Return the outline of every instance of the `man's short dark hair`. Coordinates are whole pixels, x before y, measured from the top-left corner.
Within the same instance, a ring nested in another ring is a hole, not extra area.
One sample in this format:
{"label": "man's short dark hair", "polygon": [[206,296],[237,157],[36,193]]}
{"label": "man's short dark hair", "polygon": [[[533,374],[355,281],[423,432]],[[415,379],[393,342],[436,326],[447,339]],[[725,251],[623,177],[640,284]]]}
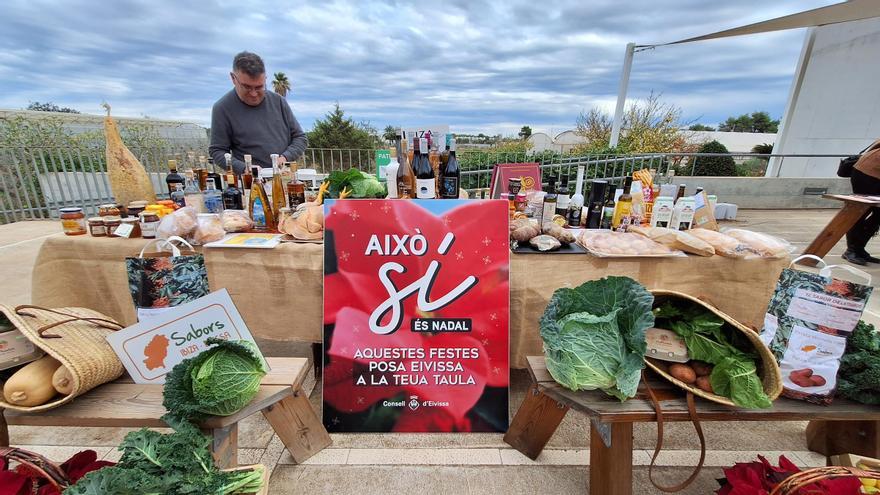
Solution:
{"label": "man's short dark hair", "polygon": [[242,72],[251,77],[256,77],[265,73],[265,68],[264,63],[260,56],[251,52],[243,51],[234,56],[233,67],[233,71]]}

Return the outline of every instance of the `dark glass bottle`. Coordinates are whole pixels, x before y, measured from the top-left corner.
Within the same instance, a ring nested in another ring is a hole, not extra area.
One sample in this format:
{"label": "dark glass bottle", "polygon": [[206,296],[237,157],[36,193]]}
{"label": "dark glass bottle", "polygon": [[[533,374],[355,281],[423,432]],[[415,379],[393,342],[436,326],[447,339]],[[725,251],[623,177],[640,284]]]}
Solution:
{"label": "dark glass bottle", "polygon": [[419,199],[436,199],[435,182],[435,176],[433,168],[429,158],[429,153],[428,140],[425,138],[421,138],[415,151],[414,158],[415,162],[413,169],[416,179],[416,197]]}
{"label": "dark glass bottle", "polygon": [[168,161],[169,171],[165,179],[168,190],[169,197],[176,189],[176,184],[179,184],[183,187],[185,184],[185,178],[178,173],[177,164],[177,160],[172,159]]}
{"label": "dark glass bottle", "polygon": [[459,197],[460,179],[460,166],[456,156],[455,145],[454,139],[447,139],[445,163],[443,163],[444,157],[441,157],[440,192],[441,199],[456,199]]}
{"label": "dark glass bottle", "polygon": [[229,210],[243,210],[243,198],[241,190],[237,186],[237,179],[232,170],[228,170],[226,176],[227,186],[222,195],[224,209]]}

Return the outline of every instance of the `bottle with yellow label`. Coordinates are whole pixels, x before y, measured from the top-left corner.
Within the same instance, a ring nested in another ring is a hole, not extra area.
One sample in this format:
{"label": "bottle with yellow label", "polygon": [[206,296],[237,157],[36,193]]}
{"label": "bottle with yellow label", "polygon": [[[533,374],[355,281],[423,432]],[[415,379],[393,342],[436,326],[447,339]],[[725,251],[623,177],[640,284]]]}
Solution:
{"label": "bottle with yellow label", "polygon": [[612,229],[618,229],[625,218],[629,218],[632,212],[633,201],[631,193],[632,181],[632,177],[626,177],[625,180],[623,192],[616,202],[612,219]]}

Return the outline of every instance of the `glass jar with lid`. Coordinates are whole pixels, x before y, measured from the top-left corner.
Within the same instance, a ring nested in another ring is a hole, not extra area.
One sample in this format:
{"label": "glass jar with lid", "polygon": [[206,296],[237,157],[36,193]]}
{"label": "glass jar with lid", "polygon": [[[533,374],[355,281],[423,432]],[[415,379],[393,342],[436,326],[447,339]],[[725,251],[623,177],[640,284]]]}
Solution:
{"label": "glass jar with lid", "polygon": [[158,213],[154,211],[147,210],[140,214],[140,224],[141,236],[146,239],[152,239],[156,238],[157,230],[160,220]]}
{"label": "glass jar with lid", "polygon": [[104,216],[103,220],[108,236],[113,236],[116,230],[121,224],[121,217],[117,216]]}
{"label": "glass jar with lid", "polygon": [[89,232],[92,237],[107,237],[107,231],[105,226],[103,217],[92,217],[88,219],[88,224]]}
{"label": "glass jar with lid", "polygon": [[130,216],[121,219],[121,224],[126,225],[131,225],[131,231],[127,238],[136,238],[141,237],[141,230],[138,217]]}
{"label": "glass jar with lid", "polygon": [[65,235],[75,236],[76,235],[82,235],[87,234],[85,216],[81,207],[66,207],[60,209],[60,216],[63,229]]}

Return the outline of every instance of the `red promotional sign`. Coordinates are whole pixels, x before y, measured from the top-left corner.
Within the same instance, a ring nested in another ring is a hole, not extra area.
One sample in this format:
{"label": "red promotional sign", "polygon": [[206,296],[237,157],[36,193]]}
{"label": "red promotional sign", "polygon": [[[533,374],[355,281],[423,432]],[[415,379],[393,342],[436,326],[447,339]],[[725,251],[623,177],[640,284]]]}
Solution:
{"label": "red promotional sign", "polygon": [[330,432],[504,432],[508,425],[509,343],[509,288],[508,205],[506,201],[428,200],[333,200],[325,202],[323,421]]}

